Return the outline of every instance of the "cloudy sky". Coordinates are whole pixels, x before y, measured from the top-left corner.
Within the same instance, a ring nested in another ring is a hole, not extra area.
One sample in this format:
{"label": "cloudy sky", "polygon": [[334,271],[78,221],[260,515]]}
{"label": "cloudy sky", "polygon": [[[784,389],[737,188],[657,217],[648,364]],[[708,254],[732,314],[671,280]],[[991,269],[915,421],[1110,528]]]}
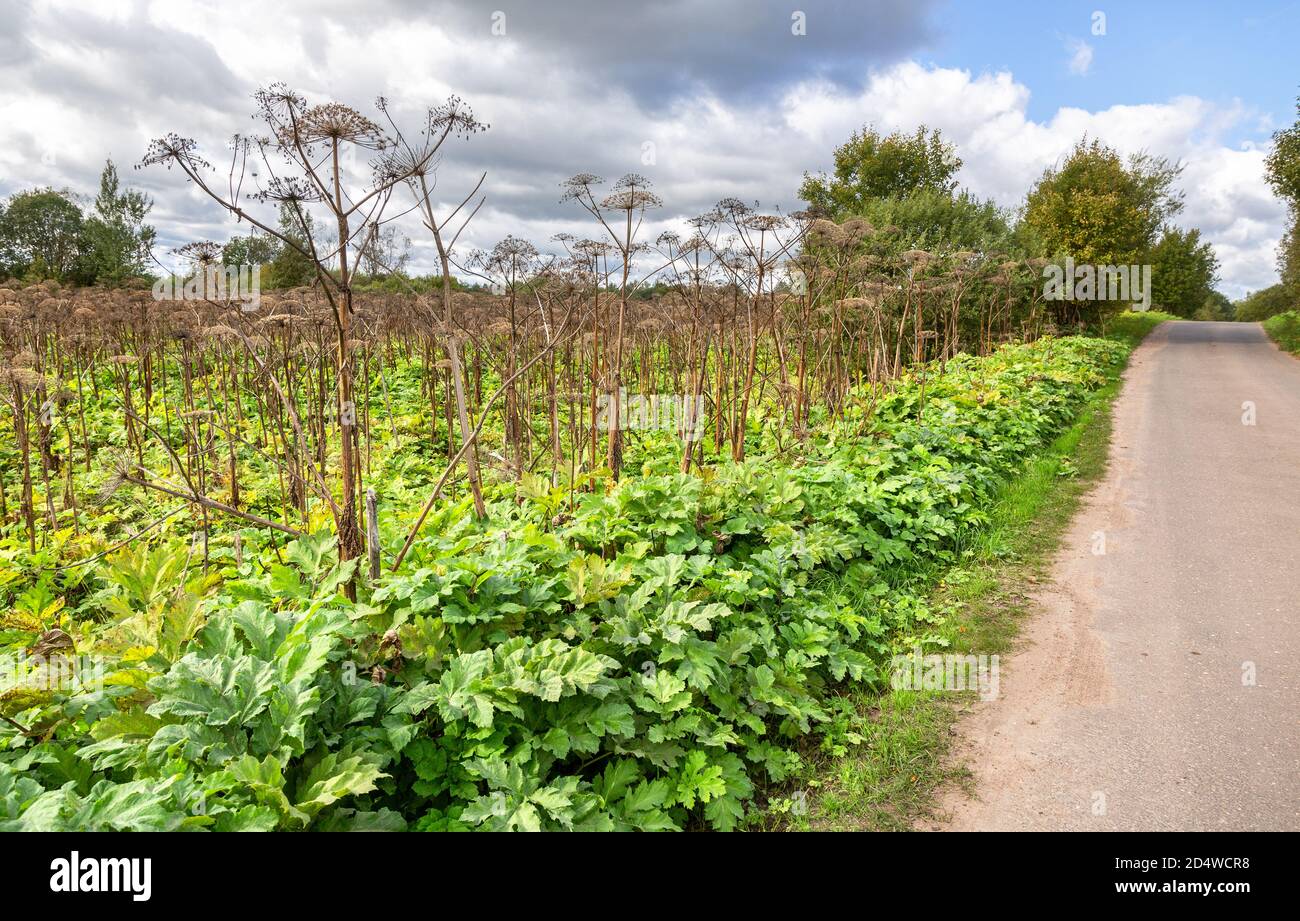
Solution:
{"label": "cloudy sky", "polygon": [[[255,130],[251,94],[260,86],[283,80],[314,101],[339,100],[371,113],[375,96],[387,96],[400,119],[415,130],[423,109],[455,92],[491,129],[447,148],[436,195],[457,202],[486,170],[486,202],[465,235],[470,246],[487,246],[511,232],[543,247],[556,232],[597,235],[574,204],[560,204],[560,180],[584,170],[613,179],[630,170],[649,176],[664,201],[652,231],[702,212],[725,195],[791,211],[802,172],[828,168],[833,148],[866,122],[887,130],[937,125],[963,156],[962,185],[1009,208],[1019,206],[1032,182],[1086,133],[1127,152],[1143,150],[1181,160],[1187,207],[1177,221],[1212,240],[1222,264],[1222,290],[1232,298],[1272,283],[1285,213],[1262,179],[1269,134],[1294,118],[1293,40],[1300,27],[1300,2],[1251,2],[1248,9],[1215,3],[1012,2],[917,0],[709,0],[484,0],[404,0],[281,2],[99,0],[92,2],[0,0],[0,195],[45,184],[93,195],[106,156],[114,158],[128,181],[154,196],[160,254],[195,238],[224,241],[240,229],[173,170],[133,170],[150,139],[170,131],[195,138],[213,163],[220,163],[230,134]],[[432,244],[411,224],[415,267],[430,268]]]}

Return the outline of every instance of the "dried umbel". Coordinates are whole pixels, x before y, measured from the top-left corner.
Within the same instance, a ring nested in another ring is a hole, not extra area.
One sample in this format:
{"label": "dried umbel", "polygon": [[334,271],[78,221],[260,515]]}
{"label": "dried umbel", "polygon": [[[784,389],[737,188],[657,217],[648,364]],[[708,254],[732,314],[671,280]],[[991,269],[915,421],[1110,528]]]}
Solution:
{"label": "dried umbel", "polygon": [[[471,108],[458,96],[452,94],[444,104],[429,109],[427,113],[427,130],[431,135],[446,134],[463,137],[487,130],[491,126],[476,119]],[[383,98],[378,102],[381,110],[386,111]]]}
{"label": "dried umbel", "polygon": [[841,226],[841,232],[845,235],[854,239],[864,239],[875,235],[875,229],[869,221],[860,218],[847,221]]}
{"label": "dried umbel", "polygon": [[201,324],[202,319],[199,311],[191,306],[186,304],[171,312],[168,318],[169,322],[183,328],[189,328]]}
{"label": "dried umbel", "polygon": [[27,391],[38,389],[44,382],[43,376],[31,369],[25,367],[11,366],[7,368],[0,368],[0,381],[8,388],[20,388]]}
{"label": "dried umbel", "polygon": [[743,224],[747,229],[761,233],[773,232],[786,227],[788,223],[784,217],[777,215],[752,215],[744,219]]}
{"label": "dried umbel", "polygon": [[582,239],[573,244],[572,249],[577,257],[595,262],[604,257],[608,257],[613,252],[613,247],[606,242],[587,239]]}
{"label": "dried umbel", "polygon": [[274,83],[255,94],[260,116],[272,132],[273,138],[256,139],[260,147],[274,147],[296,158],[300,151],[310,151],[319,143],[335,146],[345,143],[380,151],[390,145],[379,126],[349,105],[338,103],[307,104],[307,99],[282,83]]}
{"label": "dried umbel", "polygon": [[535,259],[538,255],[538,251],[529,241],[518,238],[508,234],[507,237],[495,245],[491,253],[492,258],[499,263]]}
{"label": "dried umbel", "polygon": [[629,211],[662,206],[662,200],[649,190],[650,181],[643,176],[629,173],[620,178],[612,188],[612,193],[600,202],[601,208],[617,211]]}
{"label": "dried umbel", "polygon": [[220,260],[222,251],[221,245],[211,241],[194,241],[172,250],[173,254],[202,268],[214,264]]}
{"label": "dried umbel", "polygon": [[880,297],[862,296],[841,299],[836,302],[839,307],[846,312],[853,313],[865,312],[873,309],[880,303]]}
{"label": "dried umbel", "polygon": [[810,223],[807,233],[808,238],[813,244],[832,245],[842,242],[846,237],[839,226],[832,221],[825,219],[816,219]]}
{"label": "dried umbel", "polygon": [[753,207],[734,197],[727,197],[718,202],[708,216],[712,219],[718,221],[728,221],[735,224],[741,224],[753,214]]}
{"label": "dried umbel", "polygon": [[135,468],[135,461],[127,454],[116,454],[111,459],[112,474],[101,486],[96,497],[97,504],[103,505],[110,501],[115,494],[131,477],[132,472]]}
{"label": "dried umbel", "polygon": [[565,190],[561,198],[561,202],[567,202],[583,197],[589,197],[593,194],[591,190],[595,186],[603,184],[604,180],[594,174],[588,173],[579,173],[561,183],[561,187]]}
{"label": "dried umbel", "polygon": [[319,189],[304,179],[297,177],[273,177],[255,197],[260,201],[297,206],[319,202],[324,199]]}
{"label": "dried umbel", "polygon": [[288,130],[296,131],[296,139],[309,145],[317,142],[348,143],[369,149],[382,150],[389,145],[378,125],[351,107],[335,102],[331,102],[312,107],[301,114],[294,126],[288,126]]}
{"label": "dried umbel", "polygon": [[175,133],[169,133],[164,137],[151,141],[139,166],[164,165],[169,169],[174,165],[180,164],[191,169],[200,168],[211,169],[211,164],[197,154],[198,145],[194,139],[183,137]]}
{"label": "dried umbel", "polygon": [[656,194],[644,189],[625,189],[611,194],[603,199],[600,204],[603,209],[614,211],[630,211],[662,206],[662,201]]}

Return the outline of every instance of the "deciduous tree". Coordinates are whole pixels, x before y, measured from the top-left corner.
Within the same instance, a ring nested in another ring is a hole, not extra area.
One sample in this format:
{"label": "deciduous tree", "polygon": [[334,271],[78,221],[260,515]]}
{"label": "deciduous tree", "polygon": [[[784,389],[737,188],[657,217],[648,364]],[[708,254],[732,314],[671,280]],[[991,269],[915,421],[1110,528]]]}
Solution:
{"label": "deciduous tree", "polygon": [[926,190],[950,195],[956,187],[955,175],[962,165],[953,145],[944,141],[938,129],[930,129],[923,125],[911,134],[895,132],[885,136],[870,124],[851,136],[849,140],[835,151],[832,175],[806,173],[798,195],[809,204],[809,210],[820,216],[836,218],[862,214],[874,199],[903,196]]}

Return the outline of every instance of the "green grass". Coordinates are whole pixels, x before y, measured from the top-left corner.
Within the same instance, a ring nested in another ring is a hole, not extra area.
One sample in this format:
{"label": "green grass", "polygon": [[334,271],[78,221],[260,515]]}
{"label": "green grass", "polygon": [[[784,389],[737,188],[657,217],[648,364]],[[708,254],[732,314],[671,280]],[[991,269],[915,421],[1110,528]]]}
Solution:
{"label": "green grass", "polygon": [[1282,349],[1293,354],[1300,354],[1300,313],[1293,311],[1288,311],[1269,318],[1262,323],[1265,330]]}
{"label": "green grass", "polygon": [[[1033,612],[1031,593],[1035,584],[1047,578],[1051,558],[1083,497],[1106,471],[1111,431],[1111,405],[1120,389],[1119,377],[1093,395],[1070,427],[998,492],[985,527],[965,535],[959,545],[960,564],[939,576],[931,594],[932,609],[947,615],[942,631],[955,653],[1005,655],[1010,651],[1024,619]],[[861,741],[831,753],[805,752],[811,768],[790,786],[794,794],[775,800],[767,827],[794,830],[906,830],[932,815],[939,790],[953,783],[969,790],[971,772],[963,765],[953,764],[949,756],[953,726],[975,693],[852,690],[847,693],[859,719],[852,729]],[[1135,346],[1160,323],[1173,317],[1155,312],[1122,314],[1111,323],[1105,334]]]}

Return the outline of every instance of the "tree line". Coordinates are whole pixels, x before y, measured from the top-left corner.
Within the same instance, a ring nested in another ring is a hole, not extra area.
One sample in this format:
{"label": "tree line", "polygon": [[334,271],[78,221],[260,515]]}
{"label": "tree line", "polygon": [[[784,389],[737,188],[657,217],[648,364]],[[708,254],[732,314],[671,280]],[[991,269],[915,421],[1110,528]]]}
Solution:
{"label": "tree line", "polygon": [[963,163],[954,146],[944,141],[939,130],[922,126],[912,133],[896,132],[886,135],[868,124],[834,152],[832,173],[806,174],[799,193],[812,212],[838,220],[858,218],[903,228],[903,245],[921,248],[1005,253],[1016,258],[1072,259],[1094,265],[1152,265],[1154,305],[1178,316],[1211,319],[1230,318],[1229,300],[1215,290],[1220,263],[1198,229],[1182,229],[1171,221],[1183,208],[1183,194],[1175,187],[1183,165],[1144,152],[1125,158],[1098,139],[1081,138],[1062,163],[1047,168],[1017,209],[1005,209],[957,188],[956,175]]}
{"label": "tree line", "polygon": [[99,191],[89,208],[83,208],[74,192],[45,187],[19,192],[0,205],[0,277],[31,281],[52,280],[84,285],[97,283],[112,286],[146,274],[157,231],[145,222],[154,202],[140,191],[123,188],[115,164],[109,159],[101,174]]}

